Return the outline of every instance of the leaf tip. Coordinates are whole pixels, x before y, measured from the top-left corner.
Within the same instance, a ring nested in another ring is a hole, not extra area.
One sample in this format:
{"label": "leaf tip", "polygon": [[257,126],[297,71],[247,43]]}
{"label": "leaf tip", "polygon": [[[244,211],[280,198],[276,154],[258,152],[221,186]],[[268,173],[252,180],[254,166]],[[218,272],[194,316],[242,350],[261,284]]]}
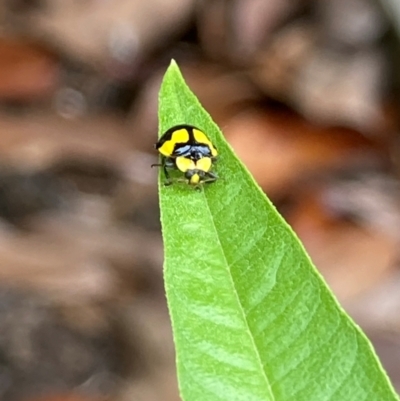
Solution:
{"label": "leaf tip", "polygon": [[168,74],[177,74],[181,75],[181,73],[178,65],[175,59],[171,59],[170,65],[168,67],[166,72],[166,76]]}

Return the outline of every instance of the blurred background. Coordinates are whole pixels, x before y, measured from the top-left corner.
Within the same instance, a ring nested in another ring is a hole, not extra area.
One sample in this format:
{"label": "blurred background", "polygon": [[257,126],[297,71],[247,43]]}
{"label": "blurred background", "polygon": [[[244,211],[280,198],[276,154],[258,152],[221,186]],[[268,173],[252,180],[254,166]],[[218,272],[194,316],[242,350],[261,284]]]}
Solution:
{"label": "blurred background", "polygon": [[158,159],[153,147],[157,134],[157,97],[161,78],[172,57],[177,60],[188,83],[257,180],[301,238],[317,266],[347,310],[370,337],[396,387],[400,391],[400,136],[399,132],[400,2],[389,0],[0,0],[0,399],[7,401],[74,401],[103,400],[178,401],[173,346],[162,281],[162,252],[155,170],[149,167]]}

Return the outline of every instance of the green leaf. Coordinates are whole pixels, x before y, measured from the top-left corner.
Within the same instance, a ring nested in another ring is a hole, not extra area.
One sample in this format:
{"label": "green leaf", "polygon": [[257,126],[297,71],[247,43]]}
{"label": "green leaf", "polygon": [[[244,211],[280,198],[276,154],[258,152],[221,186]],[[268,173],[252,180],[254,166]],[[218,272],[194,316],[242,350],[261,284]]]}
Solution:
{"label": "green leaf", "polygon": [[186,401],[326,401],[382,401],[398,399],[367,338],[343,311],[313,265],[298,239],[257,185],[246,169],[236,157],[219,130],[186,85],[176,64],[172,62],[164,78],[160,93],[160,134],[176,124],[191,124],[205,131],[218,148],[220,157],[214,171],[222,178],[198,191],[183,183],[163,187],[164,176],[160,173],[160,192],[161,214],[165,253],[165,283],[176,348],[178,377],[182,399]]}

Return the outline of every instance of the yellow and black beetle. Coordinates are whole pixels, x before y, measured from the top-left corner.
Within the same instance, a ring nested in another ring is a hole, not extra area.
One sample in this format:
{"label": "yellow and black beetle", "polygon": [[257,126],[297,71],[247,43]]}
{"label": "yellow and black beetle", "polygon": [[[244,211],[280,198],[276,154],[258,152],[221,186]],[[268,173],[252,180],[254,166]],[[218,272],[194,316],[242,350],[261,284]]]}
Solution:
{"label": "yellow and black beetle", "polygon": [[213,164],[217,159],[218,153],[216,148],[212,143],[204,132],[194,126],[186,125],[177,125],[166,131],[155,145],[155,147],[160,153],[162,158],[161,163],[152,166],[162,166],[166,177],[165,185],[169,185],[173,182],[169,176],[168,169],[174,169],[183,172],[185,179],[178,179],[175,181],[184,181],[192,185],[197,186],[203,183],[210,183],[217,180],[218,176],[210,170]]}

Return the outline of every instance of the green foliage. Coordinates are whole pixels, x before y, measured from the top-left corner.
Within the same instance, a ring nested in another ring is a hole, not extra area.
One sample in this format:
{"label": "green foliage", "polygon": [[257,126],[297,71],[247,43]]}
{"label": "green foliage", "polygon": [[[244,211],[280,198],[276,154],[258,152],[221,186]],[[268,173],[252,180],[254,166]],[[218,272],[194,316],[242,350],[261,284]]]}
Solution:
{"label": "green foliage", "polygon": [[367,338],[343,311],[314,267],[298,239],[254,181],[246,169],[236,157],[216,126],[186,85],[176,64],[172,62],[164,78],[160,94],[160,134],[175,125],[185,123],[199,127],[206,132],[219,149],[220,158],[215,168],[221,179],[197,191],[183,183],[163,187],[164,175],[160,172],[160,192],[161,214],[165,253],[165,283],[176,348],[178,376],[182,399],[186,401],[329,401],[386,401],[398,399]]}

